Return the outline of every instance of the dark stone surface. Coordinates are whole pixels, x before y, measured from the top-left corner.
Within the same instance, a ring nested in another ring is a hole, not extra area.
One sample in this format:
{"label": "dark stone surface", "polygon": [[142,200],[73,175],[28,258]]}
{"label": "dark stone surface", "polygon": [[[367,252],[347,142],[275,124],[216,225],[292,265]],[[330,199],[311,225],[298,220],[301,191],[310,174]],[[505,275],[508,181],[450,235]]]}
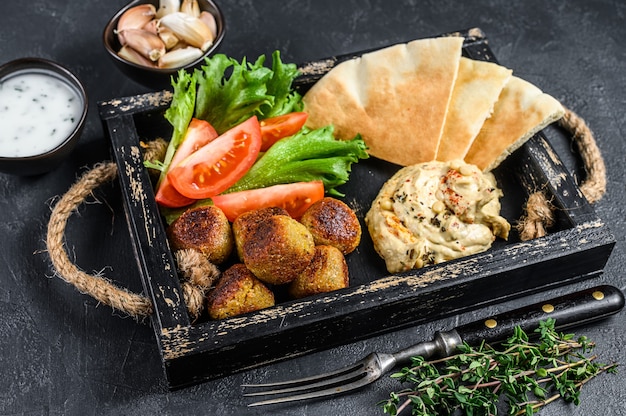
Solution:
{"label": "dark stone surface", "polygon": [[[235,57],[253,57],[279,49],[285,61],[301,62],[475,26],[484,30],[499,61],[549,93],[583,117],[595,133],[608,169],[608,192],[595,206],[598,214],[612,229],[618,241],[602,277],[476,312],[475,316],[458,316],[235,375],[174,392],[167,391],[154,334],[148,326],[118,315],[54,276],[45,248],[45,233],[51,205],[71,186],[78,176],[95,163],[109,159],[109,150],[96,109],[96,101],[148,91],[143,87],[124,78],[108,59],[101,44],[102,28],[124,1],[92,2],[3,2],[0,10],[0,63],[28,55],[48,58],[64,64],[81,78],[87,88],[91,108],[83,136],[72,157],[52,173],[30,178],[0,175],[1,244],[0,283],[0,414],[56,415],[235,414],[325,415],[336,414],[382,415],[376,403],[400,387],[388,377],[354,394],[327,400],[263,409],[248,409],[239,386],[242,382],[256,382],[331,369],[376,350],[393,351],[430,336],[436,329],[452,327],[488,312],[497,311],[597,283],[609,283],[624,289],[626,218],[623,164],[626,153],[624,117],[626,81],[625,60],[626,4],[618,0],[588,1],[371,1],[260,2],[221,1],[229,30],[222,51]],[[87,272],[101,271],[105,276],[135,291],[141,291],[117,183],[100,188],[69,222],[66,241],[71,257]],[[579,407],[556,402],[541,411],[541,415],[623,415],[626,401],[626,379],[620,375],[605,375],[584,386]],[[601,362],[624,361],[626,337],[623,312],[612,319],[576,330],[596,341]],[[571,143],[556,135],[551,140],[575,177],[585,177]]]}

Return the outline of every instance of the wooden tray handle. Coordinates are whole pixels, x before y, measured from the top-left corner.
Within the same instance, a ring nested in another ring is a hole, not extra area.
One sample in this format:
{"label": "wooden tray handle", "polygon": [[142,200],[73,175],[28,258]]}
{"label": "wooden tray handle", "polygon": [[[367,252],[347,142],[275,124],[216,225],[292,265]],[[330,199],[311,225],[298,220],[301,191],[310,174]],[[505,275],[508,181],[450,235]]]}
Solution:
{"label": "wooden tray handle", "polygon": [[564,117],[559,120],[559,124],[571,134],[580,154],[587,176],[580,186],[581,191],[588,201],[593,204],[602,198],[606,191],[606,168],[604,160],[598,147],[592,131],[587,125],[584,120],[572,111],[566,108]]}
{"label": "wooden tray handle", "polygon": [[[89,295],[98,301],[139,320],[151,316],[154,306],[148,297],[133,293],[116,285],[100,274],[91,275],[79,269],[69,258],[64,245],[65,230],[69,218],[96,188],[115,179],[118,172],[115,162],[104,162],[97,164],[83,175],[58,201],[52,211],[48,225],[46,242],[49,255],[56,273],[60,278],[73,285],[81,292]],[[203,256],[192,250],[180,250],[175,253],[178,265],[181,270],[182,288],[188,311],[193,320],[199,318],[204,306],[204,297],[219,274],[219,270]],[[156,141],[147,144],[145,158],[156,159],[155,152],[165,151],[163,144]]]}
{"label": "wooden tray handle", "polygon": [[[570,133],[580,155],[586,174],[586,178],[580,185],[581,192],[590,203],[594,203],[601,199],[606,191],[606,167],[592,132],[583,119],[566,107],[565,114],[559,121],[559,125]],[[547,231],[554,223],[553,208],[543,191],[537,191],[530,194],[525,206],[525,213],[518,223],[517,228],[522,242],[547,235]]]}
{"label": "wooden tray handle", "polygon": [[[73,285],[81,292],[89,295],[98,301],[135,318],[140,321],[153,313],[153,306],[151,300],[145,296],[133,293],[116,285],[100,274],[91,275],[79,269],[70,259],[64,247],[64,237],[68,219],[96,188],[115,179],[117,175],[117,168],[114,162],[105,162],[97,164],[83,175],[58,201],[52,211],[47,230],[47,249],[55,271],[60,278]],[[562,127],[571,133],[579,151],[588,177],[579,187],[590,203],[594,203],[604,195],[606,188],[606,168],[592,132],[583,120],[570,110],[566,109],[565,115],[559,122]],[[190,316],[195,319],[202,313],[205,295],[219,275],[219,270],[196,252],[185,250],[175,253],[178,265],[182,273],[182,288]],[[526,213],[517,226],[522,240],[526,240],[543,236],[553,222],[552,209],[544,194],[540,190],[530,195],[525,207]],[[164,141],[149,142],[146,147],[145,158],[149,160],[157,159],[159,152],[164,152]]]}

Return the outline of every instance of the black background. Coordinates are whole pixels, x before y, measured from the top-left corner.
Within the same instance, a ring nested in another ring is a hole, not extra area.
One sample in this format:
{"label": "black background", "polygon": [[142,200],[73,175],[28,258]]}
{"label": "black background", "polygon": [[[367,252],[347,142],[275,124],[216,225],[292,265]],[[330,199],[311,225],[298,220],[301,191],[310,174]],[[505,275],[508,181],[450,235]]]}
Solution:
{"label": "black background", "polygon": [[[0,7],[0,63],[27,56],[47,57],[66,66],[79,76],[88,90],[90,107],[87,125],[77,148],[65,163],[49,174],[28,178],[0,174],[0,415],[113,415],[278,414],[283,415],[382,414],[376,403],[401,387],[388,377],[359,392],[332,399],[263,409],[248,409],[239,385],[244,382],[256,382],[331,369],[376,350],[392,351],[431,336],[436,329],[448,328],[479,316],[575,289],[606,282],[625,289],[625,191],[623,167],[626,153],[624,137],[626,4],[618,0],[594,1],[350,1],[220,1],[229,30],[221,51],[236,58],[258,56],[279,49],[285,62],[302,62],[476,26],[483,29],[498,60],[521,77],[537,85],[583,117],[595,133],[608,169],[608,192],[595,206],[599,217],[609,225],[618,241],[602,277],[478,311],[474,315],[458,316],[235,375],[174,392],[167,390],[152,329],[95,302],[55,276],[45,249],[45,233],[51,207],[81,174],[98,162],[110,159],[109,148],[96,109],[97,101],[150,91],[124,77],[111,63],[101,44],[102,28],[117,9],[126,3],[121,0],[97,2],[40,1],[3,3]],[[98,272],[133,291],[141,290],[117,185],[102,186],[71,220],[66,231],[69,254],[86,272]],[[579,407],[555,402],[540,412],[544,415],[626,415],[626,377],[606,374],[584,386]],[[610,320],[576,330],[596,341],[600,360],[626,362],[624,312]],[[585,177],[573,147],[557,135],[549,137],[575,178]]]}

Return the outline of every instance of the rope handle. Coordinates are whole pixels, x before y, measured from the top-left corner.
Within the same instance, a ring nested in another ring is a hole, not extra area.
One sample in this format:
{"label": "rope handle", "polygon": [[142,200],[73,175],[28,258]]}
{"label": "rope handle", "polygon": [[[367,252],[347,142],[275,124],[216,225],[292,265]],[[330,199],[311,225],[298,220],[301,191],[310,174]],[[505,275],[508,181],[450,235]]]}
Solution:
{"label": "rope handle", "polygon": [[[91,170],[86,172],[59,200],[52,211],[47,230],[47,249],[55,271],[60,278],[73,285],[82,293],[90,295],[98,301],[139,320],[149,316],[154,312],[151,300],[144,295],[136,294],[116,285],[101,274],[91,275],[79,269],[69,258],[64,246],[65,229],[69,218],[95,189],[117,177],[117,168],[114,162],[104,162],[95,165]],[[592,132],[583,120],[570,110],[566,109],[565,115],[559,122],[562,127],[570,132],[582,158],[587,176],[580,189],[590,203],[596,202],[604,195],[606,188],[606,168]],[[219,276],[219,270],[197,251],[191,250],[182,250],[175,253],[178,267],[181,271],[182,289],[190,316],[195,320],[199,317],[203,309],[205,295]],[[520,221],[518,228],[522,241],[543,236],[554,221],[550,204],[543,192],[538,191],[530,195],[525,208],[527,213]],[[150,160],[158,159],[164,151],[166,144],[162,139],[146,144],[145,159]]]}
{"label": "rope handle", "polygon": [[[96,188],[115,179],[118,171],[115,162],[105,162],[97,164],[83,175],[59,200],[52,211],[48,225],[46,244],[53,267],[60,278],[73,285],[82,293],[90,295],[98,301],[139,320],[150,316],[154,310],[151,300],[144,295],[136,294],[116,285],[101,274],[91,275],[79,269],[70,259],[64,246],[65,231],[69,218]],[[205,295],[219,276],[219,269],[198,251],[188,249],[176,251],[175,255],[182,279],[181,285],[188,311],[192,319],[197,319],[203,311]],[[164,152],[165,146],[158,140],[148,144],[145,155],[146,158],[154,159]]]}
{"label": "rope handle", "polygon": [[[582,118],[569,109],[565,108],[565,114],[559,121],[559,125],[570,133],[581,157],[586,174],[586,178],[580,186],[581,192],[590,203],[594,203],[601,199],[606,191],[606,167],[595,139],[593,133]],[[546,230],[554,224],[553,206],[542,191],[537,191],[529,195],[525,208],[526,213],[520,220],[517,226],[521,241],[525,241],[544,236],[548,234]]]}

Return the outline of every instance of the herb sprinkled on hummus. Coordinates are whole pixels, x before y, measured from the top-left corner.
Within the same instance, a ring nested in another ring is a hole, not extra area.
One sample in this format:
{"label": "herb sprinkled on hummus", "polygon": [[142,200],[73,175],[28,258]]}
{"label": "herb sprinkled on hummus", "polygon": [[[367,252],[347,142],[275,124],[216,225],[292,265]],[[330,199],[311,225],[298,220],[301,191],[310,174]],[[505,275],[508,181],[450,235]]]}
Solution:
{"label": "herb sprinkled on hummus", "polygon": [[490,248],[496,236],[507,240],[510,226],[506,219],[499,215],[501,206],[499,199],[504,195],[496,185],[495,177],[490,173],[484,173],[475,166],[460,161],[442,162],[434,161],[425,163],[404,167],[384,184],[366,216],[365,221],[377,252],[385,261],[389,273],[396,273],[485,251]]}

